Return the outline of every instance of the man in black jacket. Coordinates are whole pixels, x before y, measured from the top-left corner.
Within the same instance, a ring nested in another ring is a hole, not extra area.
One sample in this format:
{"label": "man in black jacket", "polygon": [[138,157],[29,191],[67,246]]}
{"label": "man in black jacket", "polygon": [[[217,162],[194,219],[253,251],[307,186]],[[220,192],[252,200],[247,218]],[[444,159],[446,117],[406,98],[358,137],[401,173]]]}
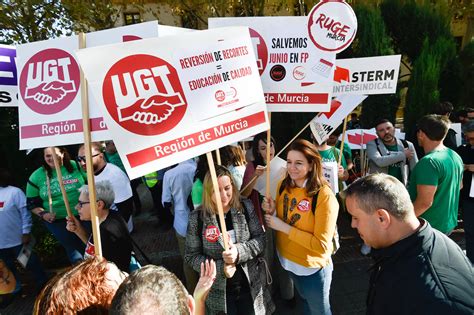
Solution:
{"label": "man in black jacket", "polygon": [[364,242],[373,248],[372,254],[375,262],[372,268],[367,304],[367,314],[474,314],[474,293],[473,266],[456,243],[440,232],[432,228],[426,220],[416,218],[409,195],[402,183],[392,176],[384,174],[372,174],[351,184],[345,193],[347,209],[352,216],[352,227],[357,229]]}

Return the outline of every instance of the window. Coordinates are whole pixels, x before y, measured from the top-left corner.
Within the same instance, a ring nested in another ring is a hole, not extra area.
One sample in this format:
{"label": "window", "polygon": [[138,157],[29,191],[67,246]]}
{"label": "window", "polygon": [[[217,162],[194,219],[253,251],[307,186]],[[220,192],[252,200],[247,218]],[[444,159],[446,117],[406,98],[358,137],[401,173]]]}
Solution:
{"label": "window", "polygon": [[141,22],[140,13],[124,13],[125,25],[127,25],[136,24]]}

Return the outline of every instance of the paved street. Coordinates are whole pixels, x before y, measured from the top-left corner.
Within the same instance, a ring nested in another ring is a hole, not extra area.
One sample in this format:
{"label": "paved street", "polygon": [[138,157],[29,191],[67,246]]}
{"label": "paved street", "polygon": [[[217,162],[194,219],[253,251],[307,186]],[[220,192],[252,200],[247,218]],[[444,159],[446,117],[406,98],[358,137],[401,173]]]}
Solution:
{"label": "paved street", "polygon": [[[331,290],[331,303],[333,314],[365,314],[365,301],[368,285],[368,270],[371,264],[371,259],[362,256],[359,252],[361,241],[354,230],[350,228],[349,218],[344,214],[339,217],[338,224],[341,240],[341,248],[333,258],[334,264],[333,280]],[[147,254],[154,264],[161,265],[177,274],[183,281],[182,262],[173,230],[157,232],[158,221],[152,213],[150,197],[144,187],[140,185],[139,192],[143,201],[143,213],[135,218],[135,230],[132,235],[134,239]],[[31,314],[34,302],[34,297],[31,293],[31,283],[26,281],[23,289],[24,295],[16,298],[6,309],[0,309],[0,315],[16,315]],[[297,307],[292,309],[276,295],[275,299],[277,310],[276,314],[302,313],[301,308]],[[462,230],[457,230],[451,236],[463,247],[464,245],[464,236]],[[25,274],[24,277],[27,281],[30,275]]]}

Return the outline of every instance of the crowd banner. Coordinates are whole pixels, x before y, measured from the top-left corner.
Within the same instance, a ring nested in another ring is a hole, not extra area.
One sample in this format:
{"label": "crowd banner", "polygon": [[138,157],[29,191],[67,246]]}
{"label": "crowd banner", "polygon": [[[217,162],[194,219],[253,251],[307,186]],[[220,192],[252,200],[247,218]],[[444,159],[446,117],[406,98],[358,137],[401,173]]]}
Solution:
{"label": "crowd banner", "polygon": [[397,82],[399,74],[401,55],[392,55],[386,56],[346,59],[336,59],[336,68],[334,74],[333,96],[346,95],[362,95],[391,94],[396,93]]}
{"label": "crowd banner", "polygon": [[285,112],[324,112],[329,110],[332,92],[333,80],[333,75],[335,67],[335,53],[322,50],[312,44],[309,38],[307,26],[308,18],[304,17],[244,17],[212,18],[208,20],[209,29],[231,26],[248,26],[254,50],[255,56],[265,95],[268,111]]}
{"label": "crowd banner", "polygon": [[352,112],[367,96],[365,95],[342,95],[332,100],[331,105],[331,110],[326,113],[320,113],[311,121],[310,126],[312,132],[314,136],[316,141],[320,144],[325,142],[335,129],[342,123],[346,116]]}
{"label": "crowd banner", "polygon": [[[347,138],[346,142],[352,150],[361,149],[365,149],[368,142],[373,140],[377,138],[375,127],[371,129],[354,129],[346,131]],[[401,132],[400,128],[395,128],[395,137],[398,139],[405,139],[405,133]],[[342,137],[340,135],[339,140],[342,140]]]}
{"label": "crowd banner", "polygon": [[0,44],[0,107],[17,107],[18,101],[18,95],[16,59],[16,48],[13,46],[4,45]]}
{"label": "crowd banner", "polygon": [[104,118],[129,176],[135,178],[238,141],[269,129],[265,101],[248,29],[244,26],[186,33],[182,35],[148,39],[109,46],[107,50],[97,47],[77,51],[78,57],[93,93],[102,107]]}
{"label": "crowd banner", "polygon": [[[20,149],[28,149],[52,146],[83,143],[83,134],[80,85],[80,69],[74,52],[79,48],[79,42],[78,35],[50,40],[35,42],[17,46],[19,82],[19,99]],[[98,46],[158,36],[157,22],[155,21],[85,34],[89,47]],[[102,114],[94,99],[89,97],[92,140],[97,141],[110,139],[110,135],[103,120]],[[102,49],[107,50],[106,45]]]}

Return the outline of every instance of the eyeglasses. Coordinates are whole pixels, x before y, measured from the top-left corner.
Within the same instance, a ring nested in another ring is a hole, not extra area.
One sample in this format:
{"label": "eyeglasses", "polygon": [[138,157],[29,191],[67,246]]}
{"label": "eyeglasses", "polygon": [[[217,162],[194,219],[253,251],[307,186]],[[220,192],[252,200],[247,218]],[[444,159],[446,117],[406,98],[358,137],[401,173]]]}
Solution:
{"label": "eyeglasses", "polygon": [[[77,156],[76,160],[79,162],[83,162],[86,163],[86,157],[84,156]],[[101,154],[99,153],[92,155],[92,159],[93,158],[97,156]]]}
{"label": "eyeglasses", "polygon": [[82,209],[83,205],[88,204],[90,204],[90,201],[86,201],[84,202],[79,200],[77,204],[80,209],[81,207]]}

